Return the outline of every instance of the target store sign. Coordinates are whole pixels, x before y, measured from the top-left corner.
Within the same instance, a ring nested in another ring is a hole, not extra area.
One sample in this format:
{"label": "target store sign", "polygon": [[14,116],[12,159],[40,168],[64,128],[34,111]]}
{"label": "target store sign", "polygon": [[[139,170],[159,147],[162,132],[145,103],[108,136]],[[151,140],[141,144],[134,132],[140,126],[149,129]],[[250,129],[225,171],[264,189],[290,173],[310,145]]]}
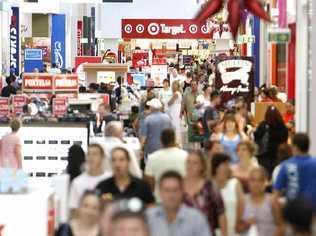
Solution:
{"label": "target store sign", "polygon": [[127,39],[155,38],[162,39],[210,39],[212,35],[211,31],[206,24],[202,24],[190,19],[122,19],[122,38]]}

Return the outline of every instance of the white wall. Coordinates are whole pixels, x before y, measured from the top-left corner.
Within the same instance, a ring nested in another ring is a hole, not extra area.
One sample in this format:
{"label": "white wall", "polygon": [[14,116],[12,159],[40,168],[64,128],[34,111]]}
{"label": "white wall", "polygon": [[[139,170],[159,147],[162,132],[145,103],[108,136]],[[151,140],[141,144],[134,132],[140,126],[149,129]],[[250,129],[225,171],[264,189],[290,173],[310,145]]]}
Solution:
{"label": "white wall", "polygon": [[101,33],[102,38],[121,38],[121,19],[126,18],[137,18],[144,19],[149,18],[157,19],[161,18],[170,19],[193,19],[199,8],[201,3],[197,4],[198,0],[134,0],[134,3],[106,3],[98,5],[102,9],[96,12],[102,14],[97,16],[101,21],[100,27]]}

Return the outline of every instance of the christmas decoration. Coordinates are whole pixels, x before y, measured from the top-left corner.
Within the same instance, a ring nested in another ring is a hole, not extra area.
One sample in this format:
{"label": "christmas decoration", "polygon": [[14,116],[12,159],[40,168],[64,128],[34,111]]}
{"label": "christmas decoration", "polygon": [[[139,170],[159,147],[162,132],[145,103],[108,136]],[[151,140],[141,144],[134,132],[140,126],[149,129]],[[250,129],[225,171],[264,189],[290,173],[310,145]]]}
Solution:
{"label": "christmas decoration", "polygon": [[[232,34],[235,39],[238,31],[239,24],[240,26],[242,16],[241,16],[244,9],[248,10],[252,14],[270,22],[271,21],[270,17],[267,12],[264,11],[263,7],[259,1],[261,0],[228,0],[227,4],[227,8],[229,13],[228,18],[228,23],[231,29]],[[204,21],[220,11],[224,6],[225,0],[209,0],[201,10],[198,14],[197,20],[201,22]]]}

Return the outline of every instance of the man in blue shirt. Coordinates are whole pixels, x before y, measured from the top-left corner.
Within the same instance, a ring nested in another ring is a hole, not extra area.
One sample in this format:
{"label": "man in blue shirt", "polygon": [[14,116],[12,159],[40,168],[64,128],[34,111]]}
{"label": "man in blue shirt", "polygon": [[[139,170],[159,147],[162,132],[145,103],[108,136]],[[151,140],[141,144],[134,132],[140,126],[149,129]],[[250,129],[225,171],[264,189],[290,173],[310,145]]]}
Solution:
{"label": "man in blue shirt", "polygon": [[299,133],[294,136],[293,141],[293,151],[294,157],[282,163],[277,179],[274,186],[275,193],[277,197],[281,196],[283,192],[288,200],[295,199],[301,197],[309,201],[316,207],[316,159],[311,157],[308,153],[309,151],[310,141],[308,135],[301,133]]}

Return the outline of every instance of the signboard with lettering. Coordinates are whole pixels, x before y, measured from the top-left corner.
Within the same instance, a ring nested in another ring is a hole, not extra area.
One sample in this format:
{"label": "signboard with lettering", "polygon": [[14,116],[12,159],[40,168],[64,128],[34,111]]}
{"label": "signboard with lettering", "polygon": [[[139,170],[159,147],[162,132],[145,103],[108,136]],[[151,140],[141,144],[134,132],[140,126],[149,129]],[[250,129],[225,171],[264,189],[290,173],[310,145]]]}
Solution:
{"label": "signboard with lettering", "polygon": [[65,27],[66,23],[66,19],[64,14],[52,14],[52,21],[51,40],[52,60],[53,63],[59,64],[60,68],[65,68],[66,64],[66,56],[65,58],[66,52],[65,39],[66,31]]}
{"label": "signboard with lettering", "polygon": [[54,116],[58,117],[62,117],[66,114],[67,110],[67,98],[61,97],[57,97],[59,98],[54,98],[53,101],[53,112]]}
{"label": "signboard with lettering", "polygon": [[201,24],[201,23],[191,19],[122,19],[122,38],[127,39],[155,38],[156,39],[211,39],[212,31],[208,28],[206,24]]}
{"label": "signboard with lettering", "polygon": [[58,91],[59,90],[66,91],[70,90],[74,90],[77,91],[79,86],[78,77],[77,75],[56,75],[54,78],[54,90]]}
{"label": "signboard with lettering", "polygon": [[77,56],[82,56],[83,49],[82,45],[81,40],[83,36],[83,21],[77,21]]}
{"label": "signboard with lettering", "polygon": [[26,50],[25,48],[24,59],[24,68],[25,72],[33,72],[35,68],[39,70],[42,70],[43,66],[43,54],[42,49],[35,49],[27,48]]}
{"label": "signboard with lettering", "polygon": [[23,91],[42,91],[53,90],[53,79],[54,75],[48,74],[35,74],[31,73],[29,74],[25,74],[23,77]]}
{"label": "signboard with lettering", "polygon": [[215,84],[216,89],[222,94],[222,102],[225,103],[239,96],[243,96],[249,104],[254,101],[254,65],[252,57],[231,57],[218,61],[217,66]]}
{"label": "signboard with lettering", "polygon": [[18,114],[18,113],[22,114],[23,112],[23,106],[27,104],[27,100],[28,100],[26,96],[24,95],[14,95],[12,99],[13,111],[14,114]]}
{"label": "signboard with lettering", "polygon": [[19,15],[19,7],[12,7],[12,12],[10,28],[10,67],[14,70],[14,74],[18,76],[19,74],[20,54],[20,34]]}
{"label": "signboard with lettering", "polygon": [[9,98],[0,97],[0,117],[8,117],[9,115]]}
{"label": "signboard with lettering", "polygon": [[110,71],[98,71],[97,74],[97,83],[104,83],[106,84],[110,83],[114,83],[116,82],[115,73],[116,72]]}

